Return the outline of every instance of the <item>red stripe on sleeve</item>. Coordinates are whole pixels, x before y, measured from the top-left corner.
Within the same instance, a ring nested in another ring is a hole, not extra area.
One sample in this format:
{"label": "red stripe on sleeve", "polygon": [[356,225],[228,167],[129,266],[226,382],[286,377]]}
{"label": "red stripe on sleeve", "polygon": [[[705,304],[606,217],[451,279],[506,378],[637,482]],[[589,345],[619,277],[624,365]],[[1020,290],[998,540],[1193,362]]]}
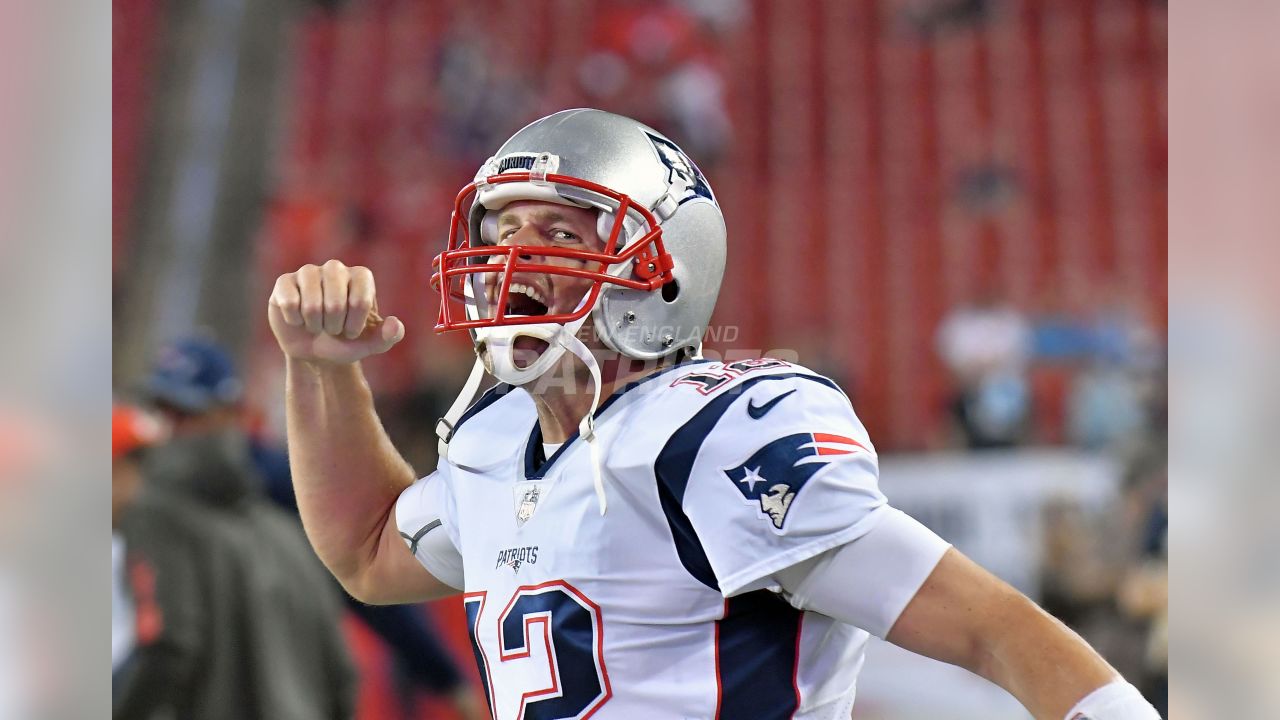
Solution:
{"label": "red stripe on sleeve", "polygon": [[[848,445],[852,445],[867,451],[867,448],[860,443],[850,438],[833,434],[823,433],[813,433],[814,440],[818,443],[832,443]],[[817,451],[819,455],[851,454],[854,451],[838,448],[817,447]]]}

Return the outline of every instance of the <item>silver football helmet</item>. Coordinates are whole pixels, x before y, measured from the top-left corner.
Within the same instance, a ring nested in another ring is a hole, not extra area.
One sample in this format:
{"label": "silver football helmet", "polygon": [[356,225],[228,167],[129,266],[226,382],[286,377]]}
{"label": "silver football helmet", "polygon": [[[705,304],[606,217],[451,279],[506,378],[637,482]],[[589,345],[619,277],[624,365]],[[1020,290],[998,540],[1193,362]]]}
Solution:
{"label": "silver football helmet", "polygon": [[[719,291],[725,263],[725,226],[722,212],[705,177],[677,145],[650,127],[628,118],[591,108],[562,111],[531,123],[508,140],[457,196],[447,249],[435,258],[432,284],[442,296],[436,331],[468,329],[477,345],[487,348],[489,371],[504,382],[527,383],[554,365],[566,348],[555,340],[576,332],[589,316],[601,341],[622,356],[653,361],[681,351],[697,356]],[[518,200],[536,200],[595,210],[602,252],[557,247],[497,244],[497,211]],[[511,304],[512,277],[518,274],[561,274],[593,281],[590,289],[572,312],[532,314],[517,314]],[[513,350],[515,339],[521,335],[541,339],[550,346],[528,367],[516,367]],[[544,263],[549,256],[577,259],[577,268]]]}

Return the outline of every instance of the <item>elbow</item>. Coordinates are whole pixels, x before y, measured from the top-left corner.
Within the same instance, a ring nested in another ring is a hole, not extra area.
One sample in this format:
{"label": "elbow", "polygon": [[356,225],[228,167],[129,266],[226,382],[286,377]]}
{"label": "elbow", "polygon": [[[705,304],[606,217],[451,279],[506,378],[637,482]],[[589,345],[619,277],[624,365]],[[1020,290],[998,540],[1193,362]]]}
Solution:
{"label": "elbow", "polygon": [[362,603],[371,605],[382,604],[378,600],[376,586],[369,577],[368,567],[357,561],[354,556],[349,556],[340,560],[331,556],[319,555],[320,559],[328,572],[338,583],[346,594]]}
{"label": "elbow", "polygon": [[379,546],[374,542],[366,546],[350,549],[340,553],[321,554],[320,558],[329,572],[338,582],[346,593],[357,601],[369,605],[392,604],[385,597],[384,583],[379,581],[378,572]]}
{"label": "elbow", "polygon": [[394,604],[394,601],[378,591],[377,584],[371,582],[359,572],[340,575],[335,573],[335,577],[345,592],[355,600],[366,605],[379,605]]}
{"label": "elbow", "polygon": [[395,604],[402,601],[388,594],[388,583],[380,581],[377,575],[378,566],[372,562],[352,563],[340,571],[335,567],[330,567],[330,571],[346,593],[354,599],[366,605],[382,605]]}
{"label": "elbow", "polygon": [[365,583],[360,582],[358,577],[350,574],[342,575],[334,573],[335,577],[344,591],[352,598],[364,604],[377,604],[370,601],[370,593]]}
{"label": "elbow", "polygon": [[344,573],[333,572],[334,576],[347,594],[352,598],[365,605],[393,605],[419,601],[425,599],[413,593],[407,593],[402,582],[391,581],[396,573],[382,563],[371,561],[354,565]]}

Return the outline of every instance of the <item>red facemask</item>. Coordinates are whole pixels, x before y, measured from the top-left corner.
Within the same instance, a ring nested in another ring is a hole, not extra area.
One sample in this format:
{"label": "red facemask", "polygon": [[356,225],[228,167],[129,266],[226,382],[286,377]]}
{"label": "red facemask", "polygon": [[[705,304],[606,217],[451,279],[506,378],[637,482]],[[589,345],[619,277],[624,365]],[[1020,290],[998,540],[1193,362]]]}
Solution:
{"label": "red facemask", "polygon": [[[533,182],[533,173],[513,171],[468,184],[457,196],[451,219],[448,247],[432,261],[431,287],[440,294],[439,314],[435,328],[437,332],[540,323],[567,323],[580,319],[593,308],[605,282],[635,290],[654,291],[673,279],[672,260],[663,245],[661,228],[653,214],[627,196],[600,185],[567,175],[547,174],[544,183],[570,186],[590,191],[617,203],[614,219],[603,250],[598,252],[572,248],[538,245],[492,245],[471,236],[468,213],[477,192],[488,186],[516,182]],[[590,279],[593,283],[584,300],[574,311],[540,315],[507,315],[512,278],[520,274],[543,274]],[[617,251],[626,215],[632,210],[643,218],[645,231],[641,237],[627,245],[621,252]],[[491,299],[492,313],[466,312],[468,305],[476,308],[484,291],[484,274],[498,273]],[[537,260],[542,257],[572,258],[585,263],[581,268],[549,265]],[[632,263],[631,277],[618,277],[606,273],[608,267],[624,262]],[[473,283],[471,293],[467,289],[468,283]]]}

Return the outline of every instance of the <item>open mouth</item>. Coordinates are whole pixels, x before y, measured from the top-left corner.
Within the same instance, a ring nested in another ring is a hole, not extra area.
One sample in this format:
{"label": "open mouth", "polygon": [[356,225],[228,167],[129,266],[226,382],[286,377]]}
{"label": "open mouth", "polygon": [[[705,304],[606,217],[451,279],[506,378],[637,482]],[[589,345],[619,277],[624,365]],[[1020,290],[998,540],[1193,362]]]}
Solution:
{"label": "open mouth", "polygon": [[511,283],[507,297],[507,305],[505,311],[506,316],[540,316],[547,315],[549,309],[545,297],[534,287],[520,283]]}
{"label": "open mouth", "polygon": [[513,360],[516,367],[524,370],[534,364],[550,346],[546,341],[526,335],[518,335],[513,344]]}
{"label": "open mouth", "polygon": [[[548,315],[549,309],[545,296],[534,286],[512,282],[507,295],[506,317],[518,316],[533,317]],[[540,339],[526,335],[517,335],[513,345],[513,360],[517,368],[523,369],[532,366],[549,347],[548,343]]]}

